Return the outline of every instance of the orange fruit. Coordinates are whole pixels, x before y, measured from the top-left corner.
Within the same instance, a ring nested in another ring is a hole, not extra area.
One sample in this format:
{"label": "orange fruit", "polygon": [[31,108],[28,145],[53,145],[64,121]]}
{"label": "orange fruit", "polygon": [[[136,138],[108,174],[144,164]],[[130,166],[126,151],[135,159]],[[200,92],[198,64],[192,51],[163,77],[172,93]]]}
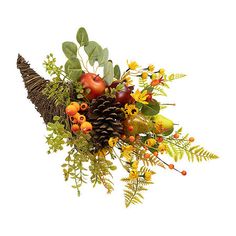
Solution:
{"label": "orange fruit", "polygon": [[177,133],[176,133],[172,136],[176,139],[180,138],[179,137],[179,134]]}
{"label": "orange fruit", "polygon": [[80,109],[80,104],[76,102],[71,102],[70,106],[71,105],[72,105],[76,107],[77,111],[77,113]]}
{"label": "orange fruit", "polygon": [[150,158],[150,154],[149,153],[145,153],[144,156],[145,160],[146,159]]}
{"label": "orange fruit", "polygon": [[84,102],[80,105],[80,109],[83,111],[87,109],[88,109],[88,104]]}
{"label": "orange fruit", "polygon": [[80,128],[78,124],[73,124],[71,127],[71,131],[73,132],[77,132]]}
{"label": "orange fruit", "polygon": [[129,127],[128,125],[128,131],[132,132],[134,129],[134,127],[130,125]]}
{"label": "orange fruit", "polygon": [[71,122],[75,124],[77,124],[79,122],[79,118],[80,114],[78,113],[76,113],[76,114],[70,117]]}
{"label": "orange fruit", "polygon": [[130,136],[129,139],[130,142],[134,142],[135,141],[135,137],[134,136]]}
{"label": "orange fruit", "polygon": [[189,142],[194,142],[195,141],[194,137],[190,137],[189,140]]}
{"label": "orange fruit", "polygon": [[161,143],[159,142],[162,142],[164,140],[163,137],[157,137],[156,141],[157,139],[157,142]]}
{"label": "orange fruit", "polygon": [[68,116],[72,116],[76,114],[77,112],[77,110],[75,106],[73,105],[68,105],[66,108],[66,113]]}
{"label": "orange fruit", "polygon": [[81,131],[86,134],[90,132],[92,129],[92,124],[89,122],[86,121],[82,123],[80,127]]}
{"label": "orange fruit", "polygon": [[170,164],[168,165],[169,169],[174,169],[174,164]]}
{"label": "orange fruit", "polygon": [[79,123],[81,124],[86,121],[86,117],[83,115],[79,115],[78,120]]}
{"label": "orange fruit", "polygon": [[125,140],[126,139],[126,135],[124,134],[122,134],[121,137],[122,140]]}
{"label": "orange fruit", "polygon": [[154,156],[158,156],[158,152],[156,151],[154,152],[153,153]]}

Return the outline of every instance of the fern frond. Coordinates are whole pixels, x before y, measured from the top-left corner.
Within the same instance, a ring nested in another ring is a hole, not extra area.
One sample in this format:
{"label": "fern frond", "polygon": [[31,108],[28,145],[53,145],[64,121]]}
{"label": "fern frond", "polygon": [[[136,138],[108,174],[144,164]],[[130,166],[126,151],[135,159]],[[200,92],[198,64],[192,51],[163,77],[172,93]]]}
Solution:
{"label": "fern frond", "polygon": [[191,144],[187,139],[188,135],[186,135],[181,139],[174,139],[170,137],[165,140],[165,142],[167,149],[167,153],[176,161],[178,161],[182,159],[184,155],[187,155],[189,161],[193,161],[196,160],[199,162],[203,161],[203,160],[207,161],[208,160],[216,159],[219,157],[218,156],[206,150],[202,147],[198,145],[194,146],[191,146]]}
{"label": "fern frond", "polygon": [[130,204],[135,204],[142,203],[142,201],[143,197],[142,192],[147,190],[148,189],[143,186],[148,185],[153,183],[151,182],[145,181],[144,178],[140,177],[134,180],[131,180],[127,178],[122,178],[121,180],[125,182],[126,182],[124,193],[125,201],[125,206],[129,208]]}
{"label": "fern frond", "polygon": [[151,155],[151,157],[147,159],[148,158],[140,158],[140,159],[143,163],[145,166],[159,166],[163,168],[165,168],[165,166],[158,158],[153,155]]}

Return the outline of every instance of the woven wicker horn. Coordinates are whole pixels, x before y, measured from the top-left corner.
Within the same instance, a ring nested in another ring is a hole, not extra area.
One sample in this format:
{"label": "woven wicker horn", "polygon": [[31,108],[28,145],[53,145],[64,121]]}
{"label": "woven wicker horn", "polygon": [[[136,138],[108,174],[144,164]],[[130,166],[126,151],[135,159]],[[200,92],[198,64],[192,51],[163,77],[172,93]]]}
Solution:
{"label": "woven wicker horn", "polygon": [[28,93],[28,97],[35,106],[36,110],[38,111],[46,124],[53,121],[53,117],[57,115],[58,116],[64,116],[65,114],[65,107],[60,105],[58,106],[55,105],[55,101],[52,97],[52,99],[48,99],[43,93],[43,91],[46,85],[49,81],[50,80],[46,80],[38,74],[31,68],[29,63],[20,55],[18,55],[17,63],[17,67],[20,71],[26,88]]}

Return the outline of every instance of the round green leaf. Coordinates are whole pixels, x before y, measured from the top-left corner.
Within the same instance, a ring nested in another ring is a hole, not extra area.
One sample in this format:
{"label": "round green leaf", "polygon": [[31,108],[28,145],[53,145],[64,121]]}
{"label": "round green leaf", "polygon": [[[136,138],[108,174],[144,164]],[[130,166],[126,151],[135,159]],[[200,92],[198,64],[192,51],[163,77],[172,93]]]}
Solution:
{"label": "round green leaf", "polygon": [[75,43],[67,41],[68,42],[64,42],[62,45],[62,49],[65,55],[68,59],[76,58],[77,56],[77,45]]}
{"label": "round green leaf", "polygon": [[102,48],[99,44],[94,41],[89,41],[87,45],[84,48],[85,51],[88,56],[88,59],[91,66],[93,66],[96,60],[97,61],[101,61],[103,57],[103,52]]}
{"label": "round green leaf", "polygon": [[108,86],[112,83],[114,76],[113,65],[111,61],[109,61],[105,64],[104,69],[104,79],[106,83]]}
{"label": "round green leaf", "polygon": [[114,70],[114,76],[118,81],[120,78],[121,74],[120,70],[119,65],[115,65]]}
{"label": "round green leaf", "polygon": [[83,71],[80,69],[69,69],[69,79],[74,82],[78,81]]}
{"label": "round green leaf", "polygon": [[160,106],[158,102],[155,100],[150,101],[148,104],[143,104],[141,111],[144,115],[148,116],[152,116],[158,114],[160,110]]}
{"label": "round green leaf", "polygon": [[81,69],[81,65],[79,59],[78,58],[74,58],[67,60],[67,61],[64,66],[66,74],[69,74],[69,69]]}
{"label": "round green leaf", "polygon": [[89,40],[88,35],[85,29],[86,28],[81,27],[77,32],[76,38],[78,42],[80,45],[81,46],[86,46],[88,44]]}
{"label": "round green leaf", "polygon": [[106,63],[107,63],[109,55],[109,52],[107,48],[105,48],[102,50],[102,54],[98,61],[98,62],[100,66],[104,66],[105,64]]}

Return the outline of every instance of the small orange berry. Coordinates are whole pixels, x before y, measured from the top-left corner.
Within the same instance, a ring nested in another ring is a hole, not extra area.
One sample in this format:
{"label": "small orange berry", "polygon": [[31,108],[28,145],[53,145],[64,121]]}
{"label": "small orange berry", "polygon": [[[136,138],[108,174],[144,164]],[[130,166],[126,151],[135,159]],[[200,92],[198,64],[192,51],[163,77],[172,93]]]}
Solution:
{"label": "small orange berry", "polygon": [[135,137],[133,136],[129,136],[129,140],[130,142],[134,142],[135,141]]}
{"label": "small orange berry", "polygon": [[181,173],[184,177],[187,173],[184,169]]}
{"label": "small orange berry", "polygon": [[86,134],[90,132],[92,129],[92,124],[89,122],[86,121],[82,123],[80,128],[82,132]]}
{"label": "small orange berry", "polygon": [[178,134],[180,133],[176,133],[172,136],[176,139],[178,139],[180,135]]}
{"label": "small orange berry", "polygon": [[65,111],[68,116],[72,116],[76,114],[77,112],[77,110],[75,106],[73,105],[69,105],[67,106]]}
{"label": "small orange berry", "polygon": [[146,159],[150,158],[150,154],[149,153],[145,153],[144,156],[145,160]]}
{"label": "small orange berry", "polygon": [[158,156],[158,152],[156,151],[154,152],[153,153],[154,156]]}
{"label": "small orange berry", "polygon": [[76,102],[71,102],[70,106],[71,105],[72,105],[76,107],[77,111],[77,113],[80,109],[80,104]]}
{"label": "small orange berry", "polygon": [[73,132],[77,132],[80,128],[78,124],[73,124],[71,127],[71,131]]}
{"label": "small orange berry", "polygon": [[77,124],[79,122],[79,118],[80,114],[78,113],[74,114],[76,115],[70,117],[71,122],[75,124]]}
{"label": "small orange berry", "polygon": [[126,135],[124,134],[122,134],[121,137],[122,140],[125,140],[126,139]]}
{"label": "small orange berry", "polygon": [[79,115],[78,120],[79,123],[81,124],[86,121],[86,117],[83,115]]}
{"label": "small orange berry", "polygon": [[190,137],[189,140],[189,142],[194,142],[195,141],[194,137]]}
{"label": "small orange berry", "polygon": [[169,169],[174,169],[174,164],[170,164],[168,165]]}
{"label": "small orange berry", "polygon": [[157,79],[154,79],[151,83],[150,85],[154,87],[155,86],[159,84],[161,82]]}
{"label": "small orange berry", "polygon": [[87,109],[88,109],[88,104],[84,102],[80,105],[80,109],[83,111]]}
{"label": "small orange berry", "polygon": [[164,137],[157,137],[157,142],[161,143],[164,139],[162,138]]}
{"label": "small orange berry", "polygon": [[128,131],[132,132],[134,129],[134,127],[130,125],[129,127],[128,125]]}

